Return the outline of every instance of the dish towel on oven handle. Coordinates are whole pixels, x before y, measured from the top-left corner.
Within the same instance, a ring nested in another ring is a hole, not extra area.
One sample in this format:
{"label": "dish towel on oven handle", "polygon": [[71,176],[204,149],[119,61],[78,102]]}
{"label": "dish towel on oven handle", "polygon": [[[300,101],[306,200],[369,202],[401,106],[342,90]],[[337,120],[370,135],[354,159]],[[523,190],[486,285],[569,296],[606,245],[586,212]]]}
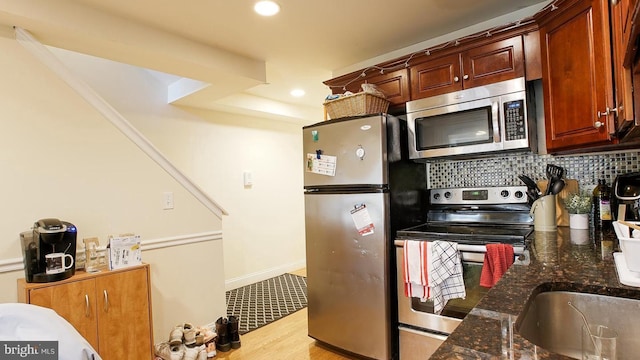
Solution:
{"label": "dish towel on oven handle", "polygon": [[429,297],[428,269],[427,266],[430,243],[423,241],[419,241],[405,240],[403,246],[403,267],[404,289],[405,296],[410,297],[416,297],[426,301]]}
{"label": "dish towel on oven handle", "polygon": [[430,297],[434,303],[434,313],[439,315],[449,299],[461,298],[465,298],[466,294],[461,257],[457,247],[457,243],[444,241],[434,241],[431,245],[431,249],[428,266],[428,280],[431,291]]}
{"label": "dish towel on oven handle", "polygon": [[514,250],[512,245],[508,244],[487,244],[485,256],[480,278],[480,286],[489,288],[493,287],[514,262]]}

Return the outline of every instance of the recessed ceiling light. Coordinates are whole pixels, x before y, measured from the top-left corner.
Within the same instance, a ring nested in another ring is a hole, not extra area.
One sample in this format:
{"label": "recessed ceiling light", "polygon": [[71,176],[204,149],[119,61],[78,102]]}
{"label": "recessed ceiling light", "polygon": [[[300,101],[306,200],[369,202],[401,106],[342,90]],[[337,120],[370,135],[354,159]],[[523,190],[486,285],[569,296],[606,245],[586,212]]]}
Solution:
{"label": "recessed ceiling light", "polygon": [[305,95],[305,91],[301,89],[293,89],[290,93],[292,96],[297,97],[301,97]]}
{"label": "recessed ceiling light", "polygon": [[276,3],[273,1],[264,0],[266,1],[258,1],[254,6],[254,10],[259,14],[263,16],[271,16],[277,14],[280,10],[280,6]]}

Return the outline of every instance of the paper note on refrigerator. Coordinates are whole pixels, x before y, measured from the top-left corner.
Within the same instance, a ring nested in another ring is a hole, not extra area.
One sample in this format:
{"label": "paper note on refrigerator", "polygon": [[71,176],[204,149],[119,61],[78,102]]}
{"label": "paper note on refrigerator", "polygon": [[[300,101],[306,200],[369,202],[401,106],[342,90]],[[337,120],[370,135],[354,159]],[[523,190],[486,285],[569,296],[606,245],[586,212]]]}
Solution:
{"label": "paper note on refrigerator", "polygon": [[361,236],[365,236],[370,235],[374,233],[374,224],[373,224],[370,216],[365,204],[360,204],[355,206],[350,212],[355,225],[357,229]]}
{"label": "paper note on refrigerator", "polygon": [[331,176],[335,176],[337,158],[336,156],[320,155],[308,153],[307,158],[306,171],[322,175]]}

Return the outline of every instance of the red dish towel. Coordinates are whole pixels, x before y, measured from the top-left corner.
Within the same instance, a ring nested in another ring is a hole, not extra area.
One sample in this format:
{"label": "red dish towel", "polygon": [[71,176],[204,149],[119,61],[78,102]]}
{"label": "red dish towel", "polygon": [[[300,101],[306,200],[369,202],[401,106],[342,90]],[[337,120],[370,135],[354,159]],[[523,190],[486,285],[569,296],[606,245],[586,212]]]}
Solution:
{"label": "red dish towel", "polygon": [[480,286],[490,288],[495,285],[502,276],[514,262],[514,251],[512,245],[504,244],[486,244],[486,251],[480,279]]}
{"label": "red dish towel", "polygon": [[430,293],[428,278],[429,280],[428,267],[428,258],[430,249],[429,242],[405,240],[403,247],[403,271],[405,296],[410,297],[416,297],[426,301],[429,297]]}

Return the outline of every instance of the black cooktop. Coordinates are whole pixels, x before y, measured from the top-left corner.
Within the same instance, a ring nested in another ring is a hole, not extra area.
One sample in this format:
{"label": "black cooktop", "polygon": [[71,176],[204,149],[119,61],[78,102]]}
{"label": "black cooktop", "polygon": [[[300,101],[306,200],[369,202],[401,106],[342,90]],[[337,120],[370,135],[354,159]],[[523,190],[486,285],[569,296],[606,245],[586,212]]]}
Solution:
{"label": "black cooktop", "polygon": [[509,244],[523,244],[525,240],[533,231],[533,226],[525,225],[502,225],[470,224],[423,224],[407,229],[399,230],[397,234],[398,239],[444,240],[470,244],[504,243]]}

